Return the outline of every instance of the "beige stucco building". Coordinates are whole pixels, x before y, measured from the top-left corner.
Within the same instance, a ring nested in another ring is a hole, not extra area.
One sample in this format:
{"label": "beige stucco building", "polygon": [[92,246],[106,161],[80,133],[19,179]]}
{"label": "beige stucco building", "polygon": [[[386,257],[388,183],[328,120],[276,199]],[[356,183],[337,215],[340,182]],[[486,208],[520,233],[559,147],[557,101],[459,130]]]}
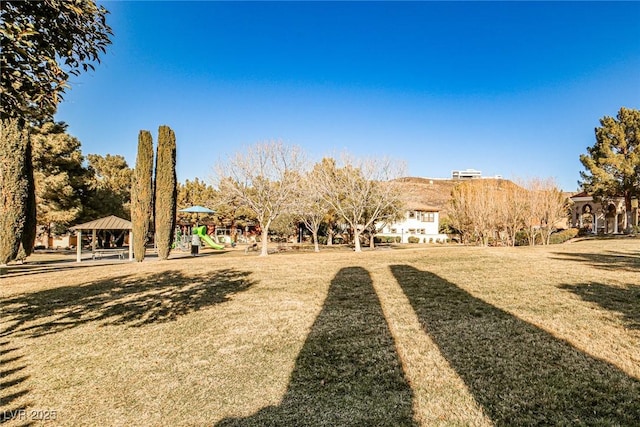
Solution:
{"label": "beige stucco building", "polygon": [[596,201],[594,197],[585,192],[582,192],[570,197],[572,201],[571,221],[573,227],[584,228],[595,234],[614,234],[623,233],[627,228],[638,224],[638,203],[637,199],[632,201],[632,212],[628,215],[623,197],[616,197],[600,202]]}

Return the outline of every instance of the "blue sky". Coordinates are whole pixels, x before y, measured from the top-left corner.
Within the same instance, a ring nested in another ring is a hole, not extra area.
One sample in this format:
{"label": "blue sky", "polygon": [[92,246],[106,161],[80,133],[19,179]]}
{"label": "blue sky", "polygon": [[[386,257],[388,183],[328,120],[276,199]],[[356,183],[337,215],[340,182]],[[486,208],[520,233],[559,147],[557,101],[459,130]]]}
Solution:
{"label": "blue sky", "polygon": [[155,2],[101,2],[111,12],[107,20],[114,30],[113,43],[94,71],[74,78],[55,119],[69,123],[69,132],[81,141],[83,154],[121,154],[134,167],[139,129],[151,130],[155,140],[159,124],[173,127],[178,143],[178,180],[211,177],[215,163],[256,142],[276,139],[303,147],[313,161],[345,150],[355,156],[389,156],[406,162],[409,176],[448,177],[452,169],[478,168],[485,175],[499,174],[507,178],[554,177],[565,191],[576,190],[581,166],[578,156],[594,143],[594,129],[603,115],[615,116],[620,107],[640,108],[640,2]]}

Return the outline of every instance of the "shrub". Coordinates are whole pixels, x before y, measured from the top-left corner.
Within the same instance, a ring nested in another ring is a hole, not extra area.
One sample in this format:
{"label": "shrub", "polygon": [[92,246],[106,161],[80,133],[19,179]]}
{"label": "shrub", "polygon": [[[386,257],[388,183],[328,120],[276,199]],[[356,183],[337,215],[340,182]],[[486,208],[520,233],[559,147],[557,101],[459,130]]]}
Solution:
{"label": "shrub", "polygon": [[375,244],[379,244],[390,243],[390,239],[392,238],[385,236],[374,236],[374,242]]}
{"label": "shrub", "polygon": [[419,238],[414,236],[410,236],[408,239],[408,242],[413,244],[421,242]]}
{"label": "shrub", "polygon": [[575,228],[570,228],[572,229],[563,230],[555,233],[550,236],[549,244],[558,244],[563,243],[575,237],[579,234],[579,229]]}
{"label": "shrub", "polygon": [[578,230],[578,236],[588,236],[593,235],[593,232],[591,228],[589,227],[583,227]]}
{"label": "shrub", "polygon": [[[527,232],[521,230],[516,233],[515,238],[515,246],[527,246],[529,245],[529,241]],[[538,233],[535,238],[535,245],[539,245],[543,244],[542,237]]]}
{"label": "shrub", "polygon": [[392,236],[377,236],[375,237],[374,238],[374,242],[377,244],[385,244],[400,243],[401,238],[400,237]]}

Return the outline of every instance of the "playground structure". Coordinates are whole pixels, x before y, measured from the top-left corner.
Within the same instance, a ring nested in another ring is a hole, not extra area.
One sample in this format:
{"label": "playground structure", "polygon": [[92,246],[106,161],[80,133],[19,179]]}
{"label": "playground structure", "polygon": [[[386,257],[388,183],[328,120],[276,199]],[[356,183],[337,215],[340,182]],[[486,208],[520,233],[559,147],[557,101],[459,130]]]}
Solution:
{"label": "playground structure", "polygon": [[224,249],[224,245],[219,244],[214,242],[211,238],[206,232],[208,227],[204,226],[194,227],[192,229],[192,233],[200,237],[201,241],[202,241],[209,246],[214,249]]}
{"label": "playground structure", "polygon": [[186,251],[190,250],[191,246],[192,239],[192,235],[197,235],[203,243],[210,247],[214,249],[221,250],[225,248],[224,244],[219,244],[214,241],[207,233],[207,227],[205,225],[201,226],[191,227],[191,234],[182,234],[178,228],[176,231],[174,242],[174,248],[182,251]]}
{"label": "playground structure", "polygon": [[230,233],[230,229],[226,228],[216,228],[215,233],[215,239],[218,243],[223,244],[229,244],[229,245],[233,244],[233,241]]}

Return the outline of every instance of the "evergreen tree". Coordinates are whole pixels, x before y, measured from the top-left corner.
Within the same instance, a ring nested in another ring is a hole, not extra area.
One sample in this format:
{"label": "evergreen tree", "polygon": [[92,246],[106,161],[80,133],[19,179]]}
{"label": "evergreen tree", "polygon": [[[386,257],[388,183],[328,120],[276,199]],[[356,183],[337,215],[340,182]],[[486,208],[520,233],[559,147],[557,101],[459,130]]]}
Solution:
{"label": "evergreen tree", "polygon": [[92,216],[96,217],[101,217],[109,215],[115,215],[124,218],[130,218],[131,182],[132,184],[133,170],[128,165],[124,157],[120,155],[113,155],[107,154],[104,156],[93,154],[87,155],[88,163],[88,167],[91,177],[91,193],[89,203],[85,208],[92,210]]}
{"label": "evergreen tree", "polygon": [[31,139],[33,151],[32,155],[35,183],[35,197],[37,208],[37,222],[49,236],[50,231],[59,232],[64,232],[68,226],[79,221],[94,219],[86,208],[90,193],[89,189],[90,173],[83,165],[85,159],[80,149],[81,145],[80,141],[66,132],[67,124],[60,122],[48,122],[32,129]]}
{"label": "evergreen tree", "polygon": [[138,149],[135,168],[133,175],[131,201],[131,217],[133,229],[133,245],[134,255],[137,262],[143,262],[145,255],[145,247],[153,206],[153,144],[152,137],[149,131],[141,130],[139,134]]}
{"label": "evergreen tree", "polygon": [[[0,81],[0,116],[2,120],[12,118],[20,119],[21,128],[25,123],[41,123],[52,118],[65,90],[69,87],[69,75],[76,75],[93,68],[110,43],[111,29],[106,22],[108,11],[91,0],[75,1],[53,0],[31,1],[17,1],[5,0],[0,3],[0,66],[2,70]],[[32,158],[28,157],[9,165],[16,158],[13,151],[8,157],[3,154],[2,161],[8,172],[25,168],[27,177],[20,175],[18,179],[26,179],[27,192],[24,218],[26,229],[22,240],[24,256],[29,255],[35,236],[35,214],[37,199],[34,191],[38,187],[29,171]],[[1,222],[11,228],[17,218],[3,216]],[[9,254],[14,241],[3,238],[0,246],[6,246]],[[2,199],[3,204],[23,196],[17,193]],[[2,181],[3,192],[16,190],[7,188]],[[28,155],[28,149],[21,150],[21,154]],[[3,150],[8,147],[3,138]]]}
{"label": "evergreen tree", "polygon": [[28,131],[15,119],[3,119],[0,131],[0,258],[0,265],[15,259],[22,239],[23,232],[27,219],[27,211],[29,183],[27,176]]}
{"label": "evergreen tree", "polygon": [[627,215],[627,224],[631,226],[631,198],[640,196],[640,110],[622,107],[619,111],[616,118],[606,116],[600,120],[601,126],[595,129],[596,143],[591,147],[587,148],[588,154],[581,155],[580,159],[586,170],[580,173],[582,179],[580,183],[585,190],[601,200],[613,197],[624,197]]}
{"label": "evergreen tree", "polygon": [[168,258],[173,240],[176,218],[177,183],[176,170],[176,144],[175,135],[169,126],[160,126],[159,130],[156,161],[155,180],[155,212],[154,216],[156,237],[156,243],[159,259],[163,260]]}

